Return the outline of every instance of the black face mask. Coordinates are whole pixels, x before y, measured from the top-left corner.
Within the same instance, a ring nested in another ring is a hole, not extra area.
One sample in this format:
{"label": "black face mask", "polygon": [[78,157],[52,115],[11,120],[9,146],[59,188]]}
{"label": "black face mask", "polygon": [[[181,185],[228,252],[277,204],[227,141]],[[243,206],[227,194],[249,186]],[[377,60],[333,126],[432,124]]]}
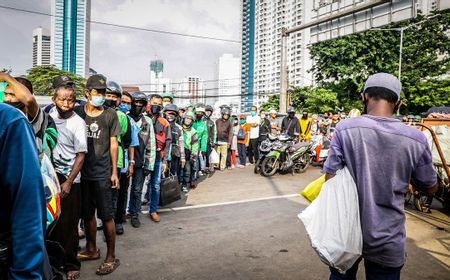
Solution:
{"label": "black face mask", "polygon": [[144,109],[145,109],[145,106],[137,106],[133,104],[132,103],[131,108],[129,113],[132,118],[136,121],[140,118],[142,114]]}
{"label": "black face mask", "polygon": [[303,119],[307,119],[308,115],[309,114],[303,114],[302,117]]}
{"label": "black face mask", "polygon": [[106,99],[104,103],[104,106],[108,106],[107,107],[115,109],[116,107],[116,101],[115,101],[111,99]]}
{"label": "black face mask", "polygon": [[161,110],[161,106],[159,105],[151,105],[150,108],[151,113],[153,116],[157,116],[159,115]]}
{"label": "black face mask", "polygon": [[73,112],[73,109],[71,109],[67,111],[65,111],[60,108],[56,106],[55,106],[58,113],[60,117],[60,118],[65,119],[66,119],[72,116]]}
{"label": "black face mask", "polygon": [[203,115],[201,114],[196,114],[196,120],[199,121],[202,119]]}
{"label": "black face mask", "polygon": [[288,116],[290,119],[294,118],[295,114],[296,113],[289,113]]}
{"label": "black face mask", "polygon": [[22,110],[20,109],[24,108],[24,104],[20,102],[7,102],[5,101],[4,103],[14,107],[17,109]]}

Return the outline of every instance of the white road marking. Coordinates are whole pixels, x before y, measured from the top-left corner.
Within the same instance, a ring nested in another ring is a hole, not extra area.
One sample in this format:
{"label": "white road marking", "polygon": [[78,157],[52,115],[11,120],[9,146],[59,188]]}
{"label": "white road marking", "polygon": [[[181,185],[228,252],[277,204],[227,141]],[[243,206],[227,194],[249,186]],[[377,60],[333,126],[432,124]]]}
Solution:
{"label": "white road marking", "polygon": [[289,194],[287,195],[273,196],[260,198],[235,201],[226,202],[218,203],[206,204],[187,206],[178,207],[170,208],[163,208],[158,210],[159,213],[177,211],[192,209],[204,208],[211,207],[229,205],[239,204],[253,202],[268,200],[279,199],[283,198],[298,197],[301,195],[297,194]]}

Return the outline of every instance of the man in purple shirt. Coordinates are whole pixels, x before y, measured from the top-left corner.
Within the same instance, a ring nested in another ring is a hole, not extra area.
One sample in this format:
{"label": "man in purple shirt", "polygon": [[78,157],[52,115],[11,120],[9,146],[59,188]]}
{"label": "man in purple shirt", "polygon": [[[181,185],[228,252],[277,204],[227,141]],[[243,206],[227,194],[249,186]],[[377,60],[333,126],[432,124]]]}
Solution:
{"label": "man in purple shirt", "polygon": [[[337,171],[347,166],[357,186],[363,239],[363,255],[366,274],[366,279],[400,279],[400,273],[405,261],[405,242],[406,238],[404,208],[404,196],[410,183],[431,195],[437,190],[437,176],[433,167],[431,153],[424,135],[416,129],[405,125],[392,117],[393,113],[398,110],[401,104],[400,98],[401,86],[400,81],[392,75],[384,73],[379,73],[369,77],[366,82],[362,96],[364,107],[365,115],[343,121],[337,126],[334,133],[328,158],[324,166],[327,180],[333,177]],[[330,268],[331,274],[330,279],[355,279],[360,259],[344,274],[340,274],[335,268]]]}

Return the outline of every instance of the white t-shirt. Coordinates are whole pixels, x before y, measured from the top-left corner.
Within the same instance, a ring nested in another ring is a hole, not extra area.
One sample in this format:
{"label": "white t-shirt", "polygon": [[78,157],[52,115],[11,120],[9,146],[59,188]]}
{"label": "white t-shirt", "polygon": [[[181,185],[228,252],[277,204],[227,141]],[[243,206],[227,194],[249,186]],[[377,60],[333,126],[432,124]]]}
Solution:
{"label": "white t-shirt", "polygon": [[257,116],[253,116],[249,115],[251,116],[247,116],[246,121],[248,123],[257,123],[258,125],[258,126],[254,127],[251,127],[249,135],[250,140],[251,139],[257,139],[259,136],[259,125],[261,123],[261,119],[260,116],[256,115]]}
{"label": "white t-shirt", "polygon": [[[57,144],[53,151],[53,159],[56,172],[57,172],[63,175],[67,178],[71,171],[75,160],[76,154],[82,152],[87,152],[87,146],[86,123],[82,118],[75,113],[68,119],[64,119],[60,118],[58,112],[55,110],[49,114],[53,118],[57,128],[58,136]],[[80,182],[81,171],[77,176],[74,181],[76,183]]]}

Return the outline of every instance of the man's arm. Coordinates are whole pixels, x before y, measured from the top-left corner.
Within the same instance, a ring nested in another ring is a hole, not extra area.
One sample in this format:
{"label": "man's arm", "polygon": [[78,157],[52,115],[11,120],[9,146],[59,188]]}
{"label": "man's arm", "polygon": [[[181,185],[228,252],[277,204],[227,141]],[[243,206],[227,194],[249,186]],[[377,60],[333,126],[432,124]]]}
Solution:
{"label": "man's arm", "polygon": [[44,243],[45,219],[45,203],[43,182],[34,137],[30,126],[25,118],[19,117],[4,129],[3,135],[0,135],[0,177],[0,185],[8,190],[9,197],[5,198],[10,202],[10,206],[6,208],[10,211],[8,219],[11,223],[11,265],[9,268],[9,279],[41,279],[45,248]]}
{"label": "man's arm", "polygon": [[231,122],[229,122],[228,125],[229,125],[228,138],[228,147],[230,147],[232,142],[233,134],[233,127]]}
{"label": "man's arm", "polygon": [[115,188],[120,188],[120,185],[117,172],[118,147],[118,143],[117,138],[115,135],[114,137],[110,137],[110,153],[112,168],[112,174],[111,178],[112,188],[117,189]]}
{"label": "man's arm", "polygon": [[134,150],[135,152],[134,146],[130,146],[128,149],[128,156],[129,164],[127,173],[127,177],[132,177],[132,176],[134,172],[134,164],[131,164],[132,161],[134,161]]}
{"label": "man's arm", "polygon": [[337,171],[345,167],[345,162],[340,134],[338,129],[336,129],[335,133],[331,142],[328,157],[325,163],[324,164],[323,170],[326,175],[324,179],[328,180],[334,177]]}
{"label": "man's arm", "polygon": [[432,160],[432,154],[430,149],[428,145],[424,143],[424,150],[421,157],[415,167],[412,174],[411,178],[411,182],[413,186],[421,190],[427,194],[427,195],[432,196],[438,189],[439,184],[437,178],[438,178]]}
{"label": "man's arm", "polygon": [[201,139],[201,151],[204,153],[206,153],[207,149],[208,137],[208,131],[206,123],[205,123],[204,127],[204,131]]}
{"label": "man's arm", "polygon": [[74,163],[72,167],[72,169],[67,179],[61,186],[61,196],[62,198],[67,197],[70,192],[72,186],[75,179],[81,170],[84,162],[85,156],[85,152],[78,152],[80,153],[76,153],[76,155]]}
{"label": "man's arm", "polygon": [[16,98],[27,108],[28,116],[27,116],[30,121],[34,119],[38,112],[39,107],[34,96],[30,92],[27,87],[20,83],[14,78],[8,74],[0,71],[0,81],[4,81],[8,83],[9,87],[11,87],[13,91]]}

